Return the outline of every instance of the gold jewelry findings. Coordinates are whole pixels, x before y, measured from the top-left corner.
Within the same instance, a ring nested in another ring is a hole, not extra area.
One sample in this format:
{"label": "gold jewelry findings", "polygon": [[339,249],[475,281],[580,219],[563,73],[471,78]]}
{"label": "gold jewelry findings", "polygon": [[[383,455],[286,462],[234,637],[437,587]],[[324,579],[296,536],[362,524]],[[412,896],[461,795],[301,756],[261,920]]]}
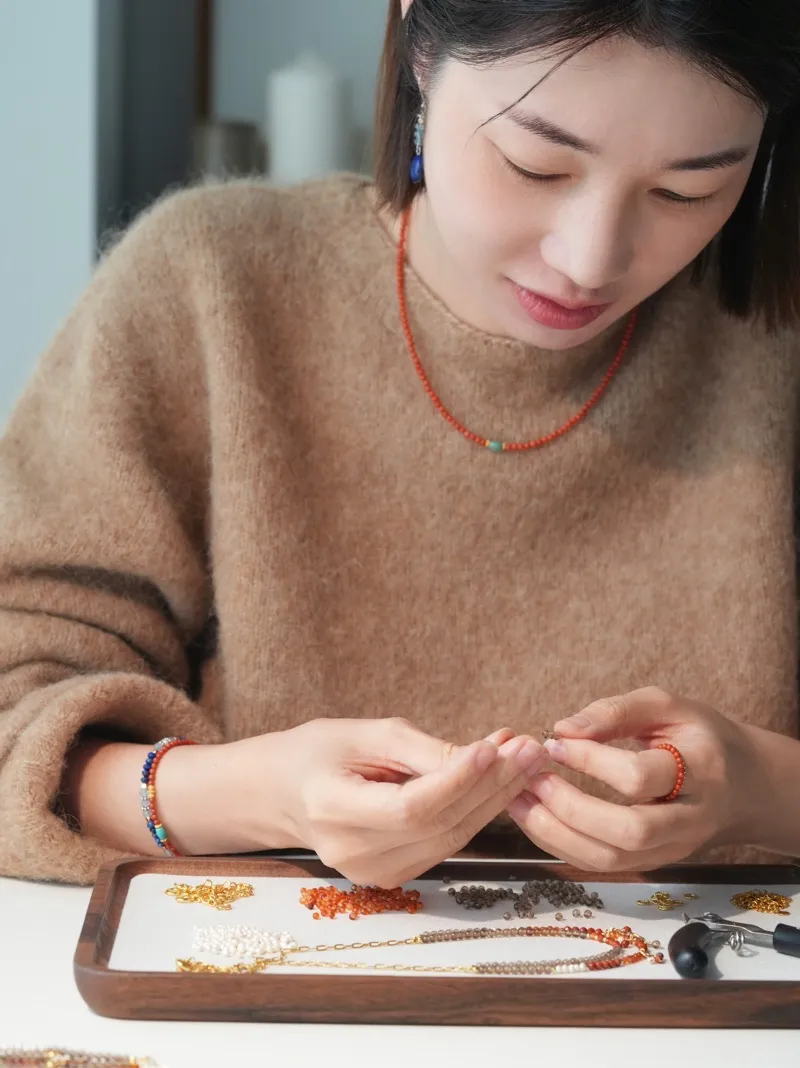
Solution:
{"label": "gold jewelry findings", "polygon": [[229,881],[214,884],[210,878],[195,886],[183,883],[176,884],[164,892],[169,896],[173,896],[179,903],[201,903],[221,911],[230,911],[234,902],[241,899],[254,896],[254,887],[248,883],[240,883]]}
{"label": "gold jewelry findings", "polygon": [[666,891],[656,891],[647,899],[637,901],[637,905],[642,906],[653,906],[657,908],[661,911],[668,911],[679,908],[684,907],[686,900],[697,900],[697,895],[693,893],[687,893],[680,899],[674,898]]}
{"label": "gold jewelry findings", "polygon": [[[176,960],[176,968],[179,973],[240,975],[260,973],[275,967],[329,968],[360,971],[367,970],[409,973],[504,975],[547,975],[608,970],[648,960],[659,965],[664,962],[664,953],[655,952],[643,937],[632,932],[630,927],[603,930],[583,927],[488,928],[484,927],[428,931],[408,939],[297,947],[284,951],[279,958],[259,958],[249,963],[239,963],[228,966],[202,963],[193,958]],[[293,955],[298,954],[422,945],[446,942],[519,937],[565,937],[598,942],[610,947],[601,953],[583,958],[565,958],[541,961],[483,962],[467,965],[416,965],[330,961],[296,961]]]}
{"label": "gold jewelry findings", "polygon": [[737,909],[787,916],[792,902],[790,897],[761,889],[757,889],[733,895],[730,903]]}

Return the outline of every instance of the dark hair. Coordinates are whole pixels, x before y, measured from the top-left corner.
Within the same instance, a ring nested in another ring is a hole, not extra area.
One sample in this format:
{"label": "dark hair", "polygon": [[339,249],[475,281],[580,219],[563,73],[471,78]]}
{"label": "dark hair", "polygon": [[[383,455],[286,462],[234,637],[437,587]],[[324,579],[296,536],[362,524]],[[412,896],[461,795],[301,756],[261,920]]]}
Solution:
{"label": "dark hair", "polygon": [[422,102],[415,70],[425,70],[432,79],[446,57],[474,64],[503,60],[536,49],[547,48],[554,57],[565,58],[600,40],[626,35],[647,46],[664,48],[681,55],[757,103],[766,113],[765,131],[749,183],[738,206],[721,232],[694,264],[698,282],[712,266],[718,279],[719,300],[724,308],[739,317],[761,316],[771,328],[800,322],[800,11],[797,0],[602,0],[414,0],[405,21],[400,0],[391,1],[379,86],[376,132],[376,183],[381,204],[399,213],[410,205],[419,189],[410,179],[414,127]]}

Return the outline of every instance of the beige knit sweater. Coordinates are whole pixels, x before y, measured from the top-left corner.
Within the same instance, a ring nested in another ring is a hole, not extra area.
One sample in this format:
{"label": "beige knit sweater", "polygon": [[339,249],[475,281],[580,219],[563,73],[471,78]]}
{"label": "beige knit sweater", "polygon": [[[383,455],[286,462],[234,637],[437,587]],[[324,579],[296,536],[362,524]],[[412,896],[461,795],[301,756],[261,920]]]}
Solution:
{"label": "beige knit sweater", "polygon": [[[593,700],[651,683],[709,703],[732,717],[792,735],[797,732],[795,572],[792,507],[799,361],[793,338],[774,338],[718,312],[712,298],[678,279],[647,308],[620,376],[590,419],[546,450],[499,456],[466,443],[435,413],[412,367],[398,322],[392,241],[375,214],[372,187],[346,176],[293,192],[251,183],[186,192],[156,207],[103,262],[90,288],[44,357],[0,444],[0,874],[85,882],[113,851],[72,831],[53,811],[66,750],[83,727],[99,723],[141,743],[179,732],[209,743],[279,729],[319,716],[404,716],[439,736],[466,741],[502,725],[532,732]],[[473,429],[490,437],[531,438],[564,422],[587,399],[615,354],[618,332],[569,353],[536,350],[465,327],[409,272],[409,302],[422,359],[443,400]]]}

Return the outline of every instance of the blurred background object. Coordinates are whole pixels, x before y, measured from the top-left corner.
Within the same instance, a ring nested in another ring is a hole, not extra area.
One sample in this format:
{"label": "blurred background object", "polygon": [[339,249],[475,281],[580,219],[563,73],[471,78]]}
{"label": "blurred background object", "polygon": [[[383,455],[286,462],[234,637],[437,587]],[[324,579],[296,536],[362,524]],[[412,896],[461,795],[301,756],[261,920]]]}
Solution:
{"label": "blurred background object", "polygon": [[214,180],[260,174],[265,170],[265,145],[261,131],[255,124],[242,122],[226,122],[210,118],[205,120],[199,118],[194,125],[191,176],[198,180]]}
{"label": "blurred background object", "polygon": [[371,143],[376,83],[389,0],[216,0],[213,6],[211,105],[216,118],[249,121],[263,128],[265,120],[265,90],[270,75],[305,55],[313,55],[347,80],[352,96],[352,141],[348,153],[348,169],[370,172],[372,153]]}
{"label": "blurred background object", "polygon": [[342,169],[370,172],[374,90],[387,6],[386,0],[166,0],[0,0],[0,142],[4,147],[0,189],[0,430],[40,355],[89,280],[99,253],[152,201],[189,181],[264,174],[280,182],[292,182]]}
{"label": "blurred background object", "polygon": [[278,184],[291,184],[319,178],[330,172],[353,169],[353,127],[350,82],[332,67],[311,53],[306,53],[289,65],[271,74],[266,87],[266,118],[264,131],[268,152],[269,177]]}

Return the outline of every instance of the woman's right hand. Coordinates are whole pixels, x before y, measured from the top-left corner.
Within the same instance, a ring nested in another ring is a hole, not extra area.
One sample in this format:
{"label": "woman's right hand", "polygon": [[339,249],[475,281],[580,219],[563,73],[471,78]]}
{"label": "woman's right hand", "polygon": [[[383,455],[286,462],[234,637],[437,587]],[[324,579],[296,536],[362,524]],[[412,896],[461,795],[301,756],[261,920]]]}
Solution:
{"label": "woman's right hand", "polygon": [[226,746],[225,764],[236,769],[235,785],[242,808],[240,818],[248,821],[247,836],[269,848],[278,838],[281,844],[313,849],[325,863],[355,883],[393,888],[409,881],[461,849],[517,796],[547,757],[545,749],[533,739],[503,731],[463,748],[427,735],[403,719],[374,720],[313,720],[288,731],[239,741]]}

